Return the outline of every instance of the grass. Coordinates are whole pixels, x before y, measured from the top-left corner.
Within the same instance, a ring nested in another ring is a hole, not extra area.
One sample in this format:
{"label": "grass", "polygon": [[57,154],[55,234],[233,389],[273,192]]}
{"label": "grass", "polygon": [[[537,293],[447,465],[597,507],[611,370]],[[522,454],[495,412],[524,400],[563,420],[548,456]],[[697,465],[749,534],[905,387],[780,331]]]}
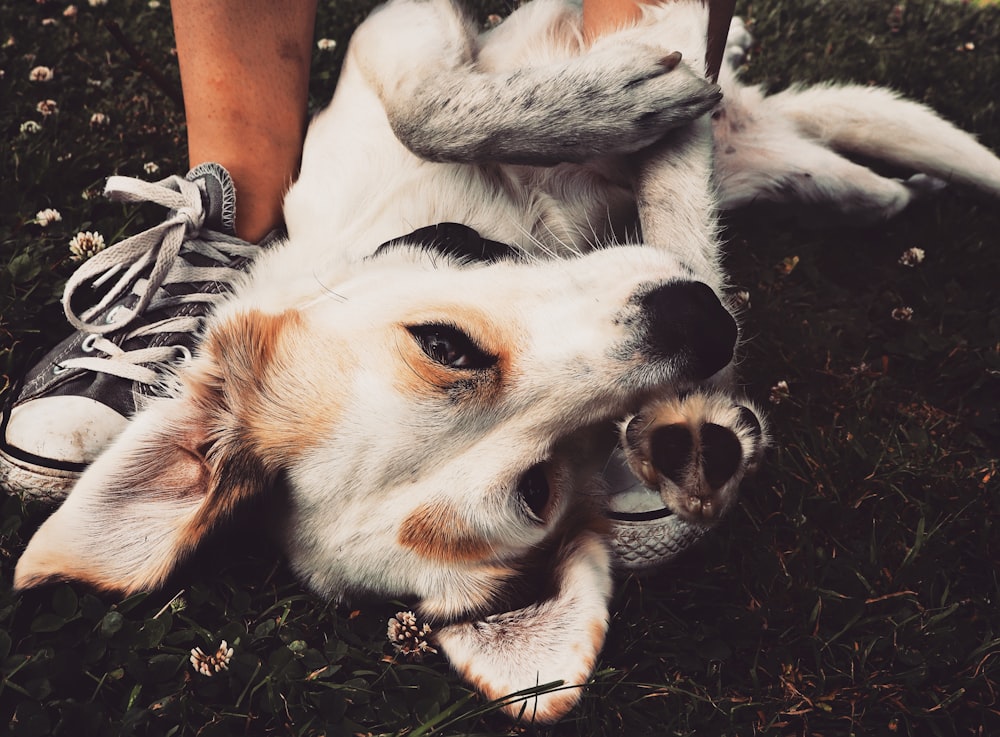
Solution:
{"label": "grass", "polygon": [[[616,591],[609,640],[582,705],[560,726],[526,730],[545,735],[1000,735],[1000,496],[996,479],[1000,441],[1000,301],[995,297],[1000,264],[1000,207],[966,192],[949,190],[882,226],[860,229],[812,228],[754,211],[727,216],[728,268],[751,296],[743,371],[750,393],[769,405],[777,443],[760,475],[746,485],[739,508],[698,548],[653,576],[623,580]],[[8,588],[16,558],[47,510],[8,495],[0,513],[0,730],[18,735],[441,734],[519,734],[452,676],[443,660],[392,662],[384,623],[402,604],[376,601],[338,609],[305,593],[274,554],[250,539],[212,549],[168,591],[118,601],[69,584],[16,596]],[[57,297],[73,267],[66,244],[77,230],[99,230],[108,241],[156,222],[160,212],[122,208],[95,196],[108,174],[153,178],[147,163],[167,174],[184,170],[183,119],[168,91],[178,86],[167,8],[117,0],[66,18],[63,3],[8,3],[0,7],[0,122],[5,136],[0,165],[0,370],[6,383],[65,332]],[[888,84],[935,108],[1000,151],[1000,12],[995,6],[913,0],[894,12],[888,3],[772,1],[741,5],[758,39],[746,75],[780,89],[794,81],[845,80]],[[350,30],[367,12],[367,2],[331,3],[321,10],[316,35],[337,40],[335,49],[315,52],[314,105],[329,97]],[[205,679],[186,664],[192,646],[212,650],[223,638],[236,648],[230,671]],[[129,45],[167,78],[156,84],[107,29],[106,21],[117,21]],[[911,269],[897,262],[910,247],[924,248],[927,260]],[[27,80],[36,64],[56,70],[49,83]],[[63,220],[41,227],[34,214],[51,206]],[[44,118],[35,107],[48,98],[59,111]],[[893,309],[912,307],[909,321],[894,320]],[[92,126],[94,112],[111,122]]]}

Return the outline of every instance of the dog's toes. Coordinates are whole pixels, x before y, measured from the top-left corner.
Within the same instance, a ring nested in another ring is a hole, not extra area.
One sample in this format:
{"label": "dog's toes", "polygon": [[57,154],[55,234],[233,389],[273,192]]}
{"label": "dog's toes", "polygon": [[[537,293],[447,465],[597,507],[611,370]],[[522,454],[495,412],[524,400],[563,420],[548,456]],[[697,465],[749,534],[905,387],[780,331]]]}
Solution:
{"label": "dog's toes", "polygon": [[655,402],[622,425],[621,443],[632,471],[649,487],[658,491],[664,504],[687,521],[710,525],[718,520],[734,503],[741,480],[758,467],[766,442],[766,430],[761,414],[750,405],[735,402],[729,395],[713,392],[696,392],[683,396]]}
{"label": "dog's toes", "polygon": [[567,137],[578,151],[561,150],[562,160],[575,160],[610,154],[634,153],[658,141],[668,131],[708,112],[722,99],[721,88],[694,72],[680,52],[649,41],[647,29],[637,34],[613,34],[596,42],[590,51],[570,61],[553,92],[554,105],[565,112],[559,117],[573,120],[572,135]]}

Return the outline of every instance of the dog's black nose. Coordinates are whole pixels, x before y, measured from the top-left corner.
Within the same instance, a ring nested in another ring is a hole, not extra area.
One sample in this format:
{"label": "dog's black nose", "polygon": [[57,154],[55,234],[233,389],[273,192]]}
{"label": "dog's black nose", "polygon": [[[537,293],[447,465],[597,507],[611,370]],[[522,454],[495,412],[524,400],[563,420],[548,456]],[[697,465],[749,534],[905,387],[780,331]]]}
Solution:
{"label": "dog's black nose", "polygon": [[707,378],[726,366],[732,359],[738,334],[737,324],[711,288],[705,283],[693,281],[674,281],[662,285],[643,295],[640,300],[648,324],[647,347],[653,357],[663,359],[680,359],[687,374],[696,381]]}

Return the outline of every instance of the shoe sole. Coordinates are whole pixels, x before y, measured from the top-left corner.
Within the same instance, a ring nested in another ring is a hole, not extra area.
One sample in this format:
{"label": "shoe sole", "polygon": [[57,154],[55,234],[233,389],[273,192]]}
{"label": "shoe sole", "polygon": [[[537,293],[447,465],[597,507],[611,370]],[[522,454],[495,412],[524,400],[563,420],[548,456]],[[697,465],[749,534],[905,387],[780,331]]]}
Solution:
{"label": "shoe sole", "polygon": [[707,532],[707,528],[686,522],[666,509],[661,509],[650,512],[636,513],[608,512],[608,516],[612,528],[608,538],[611,555],[615,567],[624,571],[636,571],[652,569],[669,562],[696,542]]}
{"label": "shoe sole", "polygon": [[73,487],[80,476],[79,472],[57,470],[29,463],[12,457],[0,450],[0,486],[9,491],[19,494],[24,497],[50,503],[61,502]]}

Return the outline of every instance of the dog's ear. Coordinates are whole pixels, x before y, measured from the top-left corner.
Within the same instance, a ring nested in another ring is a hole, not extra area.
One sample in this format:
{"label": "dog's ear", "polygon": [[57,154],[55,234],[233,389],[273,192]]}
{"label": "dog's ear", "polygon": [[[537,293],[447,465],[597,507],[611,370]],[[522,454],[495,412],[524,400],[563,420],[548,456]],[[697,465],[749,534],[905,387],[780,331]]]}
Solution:
{"label": "dog's ear", "polygon": [[126,593],[157,588],[198,543],[243,501],[264,491],[280,470],[281,459],[272,442],[267,449],[255,438],[255,419],[267,409],[261,407],[274,355],[298,320],[295,313],[273,316],[253,312],[235,316],[209,333],[195,362],[179,375],[180,385],[173,397],[154,400],[135,417],[120,437],[87,469],[62,506],[35,532],[16,568],[14,583],[19,590],[55,580],[80,580],[101,589]]}
{"label": "dog's ear", "polygon": [[525,697],[511,699],[502,707],[508,714],[524,722],[552,723],[563,717],[580,700],[582,688],[592,673],[608,627],[608,603],[612,587],[610,557],[599,533],[588,529],[561,545],[554,568],[553,594],[550,598],[518,610],[489,616],[481,620],[446,625],[437,632],[437,642],[455,669],[475,688],[490,699],[502,699],[510,694],[561,681],[561,686]]}

